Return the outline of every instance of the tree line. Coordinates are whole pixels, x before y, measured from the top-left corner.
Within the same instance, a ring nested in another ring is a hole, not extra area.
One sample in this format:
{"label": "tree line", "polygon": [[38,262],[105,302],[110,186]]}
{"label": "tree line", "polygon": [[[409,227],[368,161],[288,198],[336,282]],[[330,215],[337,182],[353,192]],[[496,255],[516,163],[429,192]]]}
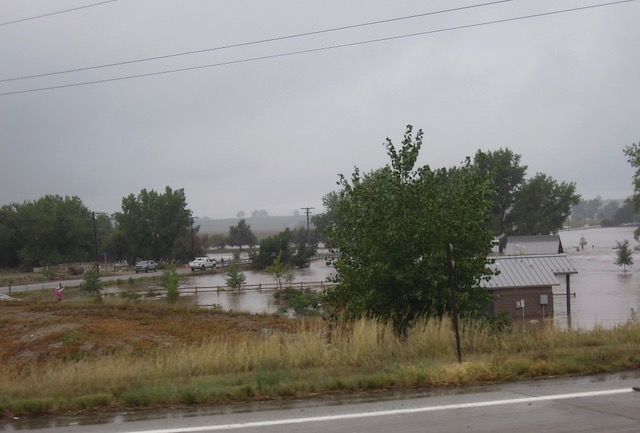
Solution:
{"label": "tree line", "polygon": [[[136,195],[132,194],[123,198],[121,211],[111,214],[88,209],[79,197],[48,195],[32,202],[13,203],[0,207],[0,266],[26,269],[63,263],[98,261],[102,260],[134,262],[138,259],[147,258],[163,261],[186,261],[195,256],[204,254],[208,247],[238,246],[259,247],[252,254],[252,259],[260,269],[272,265],[280,253],[283,262],[293,266],[305,266],[305,258],[312,255],[318,242],[330,243],[329,227],[341,227],[344,211],[345,192],[330,192],[324,198],[325,212],[312,217],[312,227],[309,233],[303,228],[289,229],[259,242],[244,219],[229,228],[228,235],[201,233],[187,204],[184,189],[173,190],[167,186],[163,192],[143,189]],[[579,203],[574,184],[559,183],[542,173],[525,180],[527,166],[521,164],[521,157],[508,149],[486,152],[478,151],[472,161],[468,160],[464,168],[448,169],[447,183],[470,170],[490,191],[483,202],[474,202],[478,210],[487,211],[487,217],[482,221],[493,236],[516,233],[521,234],[549,233],[558,230],[570,212],[570,207]],[[450,205],[438,202],[432,191],[407,193],[403,188],[418,175],[409,166],[410,157],[398,155],[389,140],[387,150],[392,157],[392,165],[368,174],[354,173],[356,183],[379,184],[373,192],[381,198],[398,193],[408,207],[413,202],[430,207],[415,217],[434,222],[434,211]],[[361,220],[362,226],[388,230],[390,226],[380,226],[375,224],[387,212],[386,203],[381,203],[379,208],[371,209],[371,219]],[[402,180],[400,190],[386,181],[389,169],[396,170],[404,176],[414,176]],[[420,177],[429,171],[441,173],[424,166],[418,170]],[[346,178],[341,178],[341,185],[347,189]],[[418,222],[412,221],[411,227],[419,227]],[[410,150],[418,155],[418,146]],[[400,221],[407,223],[405,213]]]}
{"label": "tree line", "polygon": [[[143,258],[166,260],[185,260],[204,253],[209,246],[248,246],[255,267],[274,271],[280,275],[290,266],[306,266],[319,241],[339,253],[334,261],[336,286],[322,295],[322,306],[331,317],[354,317],[371,316],[391,321],[401,333],[422,316],[443,316],[453,314],[451,286],[457,289],[457,312],[464,317],[482,317],[491,299],[481,283],[492,276],[488,254],[504,235],[531,235],[557,233],[571,214],[604,208],[596,203],[582,202],[574,183],[560,182],[541,172],[527,178],[527,166],[508,148],[485,152],[481,150],[458,166],[443,168],[416,165],[423,143],[423,133],[408,124],[400,147],[387,138],[384,144],[390,163],[366,173],[356,168],[350,176],[339,175],[339,189],[322,197],[326,212],[313,216],[311,232],[303,228],[289,229],[259,241],[243,218],[226,235],[201,234],[187,205],[183,189],[166,188],[163,193],[143,190],[136,196],[132,194],[122,199],[122,210],[111,215],[89,211],[78,197],[46,196],[34,202],[6,205],[0,208],[0,266],[21,267],[93,260],[108,251],[112,260]],[[640,147],[634,144],[623,149],[635,171],[634,196],[629,201],[636,213],[640,206]]]}
{"label": "tree line", "polygon": [[[520,156],[507,148],[487,152],[480,150],[456,167],[444,168],[416,165],[422,147],[423,133],[408,125],[399,148],[389,138],[383,143],[390,161],[385,166],[365,173],[356,168],[350,176],[339,175],[338,188],[322,197],[326,212],[313,216],[310,233],[304,228],[288,229],[259,241],[243,218],[225,235],[200,233],[182,189],[174,190],[167,186],[163,193],[145,190],[122,199],[122,210],[111,215],[87,209],[78,197],[46,196],[33,202],[6,205],[0,208],[0,266],[30,268],[34,266],[100,259],[106,253],[111,261],[144,258],[181,262],[205,253],[208,247],[248,247],[255,268],[283,270],[287,267],[307,265],[319,242],[340,253],[335,261],[337,286],[324,294],[322,305],[330,315],[349,317],[368,315],[390,320],[402,331],[421,315],[442,316],[452,313],[450,286],[453,279],[457,288],[460,315],[470,317],[483,315],[491,299],[481,283],[491,277],[488,254],[504,235],[531,235],[556,233],[582,203],[573,182],[560,182],[541,172],[529,177]],[[625,150],[633,167],[640,167],[640,150],[634,145]],[[445,246],[452,246],[453,274],[447,271]],[[635,191],[634,206],[640,202]]]}
{"label": "tree line", "polygon": [[229,228],[228,235],[199,233],[200,229],[187,206],[184,190],[166,187],[163,193],[144,189],[137,195],[130,194],[122,199],[122,210],[113,214],[92,211],[85,206],[79,197],[48,195],[32,202],[14,203],[0,207],[0,267],[17,268],[29,271],[35,267],[74,263],[103,261],[135,263],[139,259],[153,259],[162,262],[185,262],[196,256],[204,255],[209,247],[236,246],[240,248],[259,246],[259,250],[251,253],[255,266],[262,269],[272,264],[276,257],[282,253],[282,262],[292,266],[304,266],[316,249],[306,246],[307,232],[301,228],[286,230],[276,236],[259,241],[244,219]]}
{"label": "tree line", "polygon": [[87,208],[78,196],[47,195],[33,202],[13,203],[0,207],[0,266],[29,270],[36,266],[46,266],[64,263],[101,261],[107,256],[109,261],[134,261],[138,258],[148,258],[178,260],[189,257],[193,248],[191,233],[192,221],[191,211],[186,207],[186,198],[183,189],[173,190],[168,186],[163,193],[144,189],[136,196],[132,194],[122,199],[122,210],[113,214],[93,211]]}

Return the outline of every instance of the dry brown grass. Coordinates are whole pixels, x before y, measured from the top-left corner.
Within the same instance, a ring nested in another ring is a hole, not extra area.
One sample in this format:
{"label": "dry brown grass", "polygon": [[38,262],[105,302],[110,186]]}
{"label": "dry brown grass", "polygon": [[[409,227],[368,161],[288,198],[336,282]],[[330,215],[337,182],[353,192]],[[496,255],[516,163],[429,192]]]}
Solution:
{"label": "dry brown grass", "polygon": [[0,413],[51,413],[82,409],[215,403],[253,399],[300,397],[310,394],[415,387],[458,386],[552,375],[590,373],[640,367],[640,327],[636,322],[611,330],[598,329],[588,332],[550,330],[533,333],[512,332],[498,333],[483,325],[465,323],[462,328],[464,364],[456,362],[453,332],[448,320],[424,320],[416,324],[406,336],[397,336],[390,325],[376,320],[360,320],[353,323],[327,323],[319,319],[289,319],[281,316],[225,313],[189,306],[109,298],[104,303],[33,301],[0,305],[0,360],[4,367],[0,372]]}

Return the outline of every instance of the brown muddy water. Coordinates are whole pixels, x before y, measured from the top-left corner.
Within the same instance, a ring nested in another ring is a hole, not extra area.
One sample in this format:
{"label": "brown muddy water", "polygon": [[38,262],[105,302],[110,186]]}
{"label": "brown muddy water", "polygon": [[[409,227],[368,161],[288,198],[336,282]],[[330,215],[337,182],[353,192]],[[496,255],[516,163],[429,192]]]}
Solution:
{"label": "brown muddy water", "polygon": [[[598,227],[559,232],[566,255],[579,273],[571,276],[570,287],[575,296],[571,298],[572,328],[591,329],[597,326],[612,328],[633,319],[640,310],[640,254],[634,250],[634,259],[636,263],[624,271],[622,267],[615,264],[617,254],[616,241],[628,240],[631,248],[635,248],[637,244],[632,235],[636,227],[622,227],[602,228]],[[563,327],[567,324],[564,278],[560,278],[560,285],[554,288],[554,304],[556,325]],[[582,236],[587,243],[583,250],[578,246]]]}
{"label": "brown muddy water", "polygon": [[[255,290],[229,291],[223,290],[216,292],[214,288],[226,289],[225,273],[220,271],[214,274],[198,275],[197,271],[190,277],[183,280],[181,286],[192,288],[197,286],[199,290],[197,298],[197,304],[205,306],[217,305],[225,310],[244,311],[254,313],[274,313],[278,311],[279,306],[276,301],[273,290],[265,290],[259,291]],[[293,285],[302,283],[317,283],[326,282],[328,277],[335,274],[335,268],[326,264],[325,260],[318,259],[311,262],[308,268],[293,270],[294,276]],[[267,285],[273,287],[275,283],[273,275],[263,271],[244,271],[246,279],[246,286],[250,288],[259,284]],[[211,258],[216,258],[219,264],[221,257],[212,254]],[[225,257],[226,262],[230,258]]]}
{"label": "brown muddy water", "polygon": [[[565,253],[578,272],[570,278],[571,299],[571,328],[591,329],[596,326],[611,328],[630,320],[640,311],[640,253],[633,251],[638,255],[637,262],[625,271],[614,263],[616,259],[616,241],[628,240],[633,248],[637,243],[633,237],[634,227],[602,228],[598,227],[559,232]],[[260,292],[251,290],[239,292],[202,293],[198,295],[198,303],[202,305],[216,304],[226,310],[245,311],[256,313],[272,313],[279,310],[272,291],[264,290]],[[295,282],[320,282],[335,273],[335,269],[326,265],[324,260],[312,261],[310,268],[294,270]],[[566,289],[564,277],[558,277],[558,285],[554,287],[554,324],[562,329],[568,326],[566,302]],[[196,274],[184,281],[184,286],[213,287],[226,288],[224,273],[209,274],[200,276]],[[275,283],[273,277],[265,272],[245,271],[247,285]],[[579,247],[580,239],[583,235],[587,243],[583,250]]]}

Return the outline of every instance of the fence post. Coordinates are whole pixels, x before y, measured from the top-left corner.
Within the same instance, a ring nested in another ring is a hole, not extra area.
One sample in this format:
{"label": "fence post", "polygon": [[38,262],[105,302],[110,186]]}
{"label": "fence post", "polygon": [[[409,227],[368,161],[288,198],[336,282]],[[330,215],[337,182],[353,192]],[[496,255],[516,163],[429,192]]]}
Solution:
{"label": "fence post", "polygon": [[258,291],[261,292],[262,285],[260,282],[258,285]]}
{"label": "fence post", "polygon": [[198,288],[199,287],[195,286],[195,298],[197,304],[198,298]]}

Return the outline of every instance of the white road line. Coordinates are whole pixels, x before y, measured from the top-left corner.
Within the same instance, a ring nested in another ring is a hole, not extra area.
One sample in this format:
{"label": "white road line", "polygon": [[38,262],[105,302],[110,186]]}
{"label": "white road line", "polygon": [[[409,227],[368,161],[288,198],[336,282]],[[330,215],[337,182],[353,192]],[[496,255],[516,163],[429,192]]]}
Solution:
{"label": "white road line", "polygon": [[356,413],[300,418],[228,424],[191,427],[123,432],[124,433],[187,433],[261,427],[329,421],[375,417],[440,411],[456,409],[472,408],[546,401],[602,396],[634,392],[632,388],[610,390],[532,397],[499,400],[438,406],[434,406]]}

